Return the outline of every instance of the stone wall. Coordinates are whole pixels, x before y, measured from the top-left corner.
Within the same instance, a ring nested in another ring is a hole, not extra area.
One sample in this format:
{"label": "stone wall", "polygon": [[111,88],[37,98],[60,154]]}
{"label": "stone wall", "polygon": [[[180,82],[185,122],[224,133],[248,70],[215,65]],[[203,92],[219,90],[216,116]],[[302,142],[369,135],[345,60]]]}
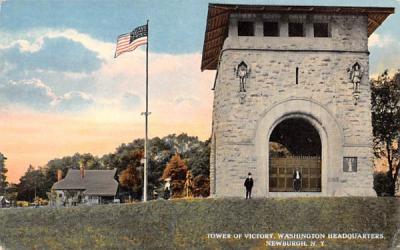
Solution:
{"label": "stone wall", "polygon": [[[239,37],[235,33],[237,20],[255,18],[251,15],[235,15],[231,20],[229,36],[225,41],[221,55],[218,75],[214,92],[213,131],[211,162],[211,193],[217,196],[243,196],[244,190],[243,183],[248,171],[254,173],[255,182],[254,193],[258,196],[272,196],[293,195],[293,193],[268,193],[267,175],[268,157],[267,150],[261,150],[268,142],[269,134],[275,125],[267,126],[260,132],[262,121],[266,116],[276,119],[296,113],[307,116],[319,127],[321,139],[325,146],[325,156],[322,170],[325,175],[322,184],[323,192],[302,195],[341,196],[354,195],[374,195],[372,187],[372,131],[370,105],[370,89],[368,75],[369,61],[367,47],[367,16],[317,16],[317,20],[323,19],[330,20],[332,38],[300,37],[262,37],[259,33],[263,18],[256,18],[256,37]],[[363,66],[364,73],[359,88],[361,93],[356,106],[354,101],[352,84],[347,71],[356,62]],[[233,70],[242,60],[252,68],[246,83],[246,95],[243,103],[240,102],[239,81]],[[344,173],[341,159],[346,156],[358,157],[358,171],[354,173]],[[284,24],[280,24],[281,33],[286,29]],[[296,84],[296,66],[298,70],[298,84]],[[271,114],[272,107],[278,107],[272,110],[277,114]],[[288,20],[294,17],[288,16],[283,19]],[[313,34],[308,30],[306,34]],[[308,24],[307,29],[313,26]]]}

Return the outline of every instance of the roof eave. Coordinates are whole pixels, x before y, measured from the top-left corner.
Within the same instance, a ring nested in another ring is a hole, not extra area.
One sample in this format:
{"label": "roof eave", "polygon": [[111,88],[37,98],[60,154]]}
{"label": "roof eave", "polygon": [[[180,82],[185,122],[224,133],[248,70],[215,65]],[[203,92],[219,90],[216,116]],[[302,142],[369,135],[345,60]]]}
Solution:
{"label": "roof eave", "polygon": [[[208,9],[202,55],[201,67],[201,71],[208,70],[213,70],[217,69],[219,54],[222,49],[223,42],[228,34],[220,34],[219,37],[224,37],[216,46],[214,45],[209,49],[208,44],[210,42],[208,38],[209,32],[215,31],[216,27],[209,27],[215,24],[210,24],[210,20],[221,14],[221,12],[214,15],[211,13],[218,9],[227,15],[238,12],[243,13],[243,12],[262,13],[262,12],[269,13],[299,13],[308,14],[312,13],[317,14],[325,14],[348,15],[352,14],[363,15],[368,15],[368,38],[387,18],[387,17],[395,12],[395,8],[391,7],[358,7],[336,6],[300,6],[278,5],[253,5],[231,4],[224,4],[210,3]],[[229,21],[223,24],[220,28],[224,26],[229,25]],[[374,19],[376,15],[380,16],[378,20]],[[214,36],[212,39],[216,39]]]}

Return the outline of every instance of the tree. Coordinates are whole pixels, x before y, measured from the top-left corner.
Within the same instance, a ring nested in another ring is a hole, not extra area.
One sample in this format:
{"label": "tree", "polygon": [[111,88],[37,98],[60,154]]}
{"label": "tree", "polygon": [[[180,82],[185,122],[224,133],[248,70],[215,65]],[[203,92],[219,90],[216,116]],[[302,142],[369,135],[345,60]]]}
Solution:
{"label": "tree", "polygon": [[371,81],[372,98],[371,102],[372,106],[372,115],[374,151],[376,157],[387,162],[388,170],[386,173],[388,178],[388,185],[382,185],[389,189],[384,192],[394,197],[397,178],[399,173],[400,165],[400,150],[399,146],[400,140],[400,74],[399,72],[392,77],[390,77],[387,70],[377,79]]}
{"label": "tree", "polygon": [[389,177],[387,173],[382,172],[378,172],[374,174],[374,183],[373,183],[375,191],[376,191],[378,197],[379,196],[386,196],[390,195],[388,192],[393,184],[393,179]]}
{"label": "tree", "polygon": [[10,183],[9,184],[7,188],[7,193],[5,194],[6,198],[10,201],[11,205],[15,205],[17,200],[18,192],[18,186],[16,184]]}
{"label": "tree", "polygon": [[209,176],[210,158],[211,144],[211,140],[209,139],[204,142],[198,141],[198,143],[193,145],[184,155],[184,159],[188,161],[188,167],[192,172],[194,176],[204,175],[205,176]]}
{"label": "tree", "polygon": [[193,148],[199,146],[200,142],[197,137],[192,136],[188,136],[186,133],[182,133],[178,135],[173,134],[165,137],[163,139],[168,146],[170,147],[174,154],[175,153],[179,153],[177,154],[183,155],[188,151]]}
{"label": "tree", "polygon": [[186,177],[186,176],[188,169],[185,162],[182,160],[179,154],[175,154],[170,160],[166,166],[163,173],[162,178],[164,180],[168,178],[172,179],[171,180],[171,185],[172,197],[174,198],[178,198],[183,196],[184,194],[184,188]]}
{"label": "tree", "polygon": [[79,155],[79,163],[82,164],[83,167],[88,170],[95,169],[104,169],[103,165],[102,165],[100,160],[97,156],[93,156],[93,155],[89,153],[86,153],[82,155],[77,154]]}
{"label": "tree", "polygon": [[142,177],[141,164],[141,160],[144,154],[142,150],[130,151],[127,156],[122,157],[127,164],[125,168],[120,173],[119,177],[119,181],[122,187],[129,191],[130,194],[136,199],[140,199],[142,195]]}
{"label": "tree", "polygon": [[58,170],[62,170],[62,176],[65,177],[68,171],[68,169],[79,169],[79,162],[81,157],[79,153],[76,153],[72,156],[67,156],[60,158],[62,159],[57,158],[49,161],[48,162],[45,167],[45,186],[48,193],[55,182],[57,182],[57,174]]}
{"label": "tree", "polygon": [[126,169],[122,171],[119,177],[120,186],[129,190],[131,194],[133,194],[134,199],[140,199],[142,194],[142,179],[135,167],[131,165],[129,165]]}
{"label": "tree", "polygon": [[139,166],[141,158],[138,158],[135,152],[143,151],[143,140],[138,139],[128,144],[123,143],[117,148],[115,153],[107,154],[103,156],[100,160],[106,169],[111,169],[116,168],[118,174],[120,173],[128,167],[128,165]]}
{"label": "tree", "polygon": [[186,176],[184,186],[184,193],[185,197],[193,197],[194,184],[193,181],[193,176],[190,170],[188,170],[186,174]]}
{"label": "tree", "polygon": [[62,170],[62,176],[66,176],[68,169],[79,169],[81,162],[86,169],[103,169],[105,168],[98,157],[94,156],[89,153],[83,154],[76,153],[72,156],[67,156],[60,159],[57,158],[49,161],[43,169],[45,177],[44,183],[43,184],[48,193],[52,186],[57,180],[57,174],[58,170]]}
{"label": "tree", "polygon": [[20,182],[17,186],[18,196],[17,194],[17,199],[32,202],[34,201],[35,196],[45,199],[48,197],[46,193],[48,190],[46,183],[45,169],[40,167],[36,170],[31,164],[24,175],[20,178]]}
{"label": "tree", "polygon": [[[209,175],[209,160],[210,150],[209,141],[203,142],[196,137],[183,133],[178,135],[173,134],[162,137],[164,138],[155,137],[149,140],[148,185],[148,189],[150,193],[153,189],[160,189],[162,185],[161,180],[160,182],[165,167],[171,158],[175,153],[179,153],[181,157],[185,160],[189,169],[191,169],[194,176],[201,175]],[[144,139],[136,139],[127,144],[123,143],[113,153],[107,154],[100,158],[100,160],[103,166],[108,169],[117,168],[117,173],[120,174],[130,164],[137,165],[133,161],[132,163],[131,152],[142,150],[143,152],[144,144]]]}
{"label": "tree", "polygon": [[[28,183],[33,183],[32,179],[42,179],[40,183],[40,189],[46,192],[50,192],[52,186],[57,180],[57,174],[58,170],[62,170],[62,175],[65,177],[69,169],[79,169],[81,163],[87,170],[96,169],[112,169],[117,168],[117,176],[123,176],[133,175],[140,179],[140,183],[143,183],[143,166],[140,162],[143,157],[144,139],[136,139],[131,142],[126,144],[124,143],[117,147],[114,152],[104,155],[100,158],[89,153],[84,154],[76,153],[71,156],[67,156],[50,160],[45,166],[40,168],[40,170],[32,168],[27,171],[21,180],[18,190],[20,192],[19,199],[24,199],[31,200],[32,196],[32,188],[28,187]],[[201,175],[209,176],[209,168],[210,141],[202,142],[196,137],[183,133],[178,135],[172,134],[162,138],[156,137],[149,140],[148,183],[148,192],[162,188],[162,178],[169,161],[173,158],[176,153],[180,153],[179,159],[185,166],[182,178],[174,178],[175,182],[170,183],[175,190],[183,189],[187,169],[191,170],[194,178]],[[124,196],[124,193],[128,193],[139,199],[142,194],[142,187],[139,188],[131,183],[131,185],[121,185],[120,195]],[[44,175],[44,178],[39,176]]]}
{"label": "tree", "polygon": [[208,177],[203,175],[200,175],[194,178],[194,196],[199,197],[208,197],[210,194],[210,181]]}

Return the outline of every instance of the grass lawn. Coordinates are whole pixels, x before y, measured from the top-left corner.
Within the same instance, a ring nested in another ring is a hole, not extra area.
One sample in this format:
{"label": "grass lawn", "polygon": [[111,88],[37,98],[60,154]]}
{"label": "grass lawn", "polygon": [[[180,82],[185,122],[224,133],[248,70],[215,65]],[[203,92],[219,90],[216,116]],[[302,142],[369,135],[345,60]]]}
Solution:
{"label": "grass lawn", "polygon": [[[400,199],[392,198],[365,198],[349,197],[347,198],[279,198],[246,200],[242,199],[202,199],[161,201],[152,201],[145,203],[95,206],[89,207],[5,209],[0,209],[0,242],[8,249],[205,249],[267,249],[267,239],[243,239],[246,233],[268,234],[273,232],[273,237],[278,237],[278,233],[350,233],[383,233],[385,239],[363,240],[324,239],[325,249],[389,249],[393,243],[395,233],[400,229]],[[223,239],[207,238],[209,233],[231,233],[231,238]],[[242,239],[234,239],[233,234],[242,234]]]}

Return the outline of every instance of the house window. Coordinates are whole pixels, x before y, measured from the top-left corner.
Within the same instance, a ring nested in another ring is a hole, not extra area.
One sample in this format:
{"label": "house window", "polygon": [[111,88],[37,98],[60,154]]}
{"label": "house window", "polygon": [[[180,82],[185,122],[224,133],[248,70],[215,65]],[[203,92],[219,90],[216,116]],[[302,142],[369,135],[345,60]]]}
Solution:
{"label": "house window", "polygon": [[238,23],[238,36],[254,36],[254,23],[252,22],[245,22],[241,21],[239,22]]}
{"label": "house window", "polygon": [[302,37],[304,36],[304,32],[303,23],[289,23],[289,37]]}
{"label": "house window", "polygon": [[313,24],[314,28],[314,37],[329,37],[329,28],[328,23],[315,23]]}
{"label": "house window", "polygon": [[279,27],[277,22],[264,22],[263,29],[264,36],[271,36],[275,37],[279,36]]}

